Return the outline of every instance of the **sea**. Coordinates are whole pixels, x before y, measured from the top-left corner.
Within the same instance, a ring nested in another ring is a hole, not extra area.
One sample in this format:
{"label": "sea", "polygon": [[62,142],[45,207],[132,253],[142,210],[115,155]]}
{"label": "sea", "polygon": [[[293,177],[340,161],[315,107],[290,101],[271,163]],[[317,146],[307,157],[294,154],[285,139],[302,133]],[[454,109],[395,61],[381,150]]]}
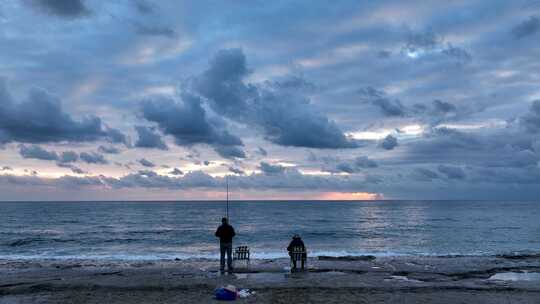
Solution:
{"label": "sea", "polygon": [[[540,202],[510,201],[259,201],[230,201],[229,206],[229,219],[236,231],[234,246],[246,245],[250,247],[253,258],[278,258],[287,256],[286,248],[293,234],[299,234],[304,241],[310,256],[326,255],[330,256],[361,255],[390,256],[437,256],[460,255],[470,256],[508,254],[540,254]],[[203,258],[218,259],[218,242],[214,233],[227,211],[226,202],[214,201],[146,202],[0,202],[0,259],[29,260],[53,259],[148,260]]]}

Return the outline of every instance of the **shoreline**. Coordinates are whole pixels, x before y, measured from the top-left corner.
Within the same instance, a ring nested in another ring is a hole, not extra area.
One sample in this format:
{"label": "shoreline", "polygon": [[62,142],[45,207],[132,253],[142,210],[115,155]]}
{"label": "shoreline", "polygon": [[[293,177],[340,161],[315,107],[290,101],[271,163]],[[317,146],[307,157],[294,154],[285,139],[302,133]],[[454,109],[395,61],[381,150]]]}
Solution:
{"label": "shoreline", "polygon": [[[213,255],[190,256],[172,255],[166,257],[144,256],[130,256],[126,255],[108,256],[57,256],[53,257],[45,256],[40,256],[0,255],[0,264],[4,261],[21,261],[29,262],[52,261],[62,262],[77,261],[81,262],[88,261],[117,262],[121,263],[126,262],[151,262],[180,261],[219,261],[219,254]],[[351,260],[360,259],[403,258],[405,259],[412,258],[484,258],[521,259],[536,258],[540,258],[540,253],[527,251],[512,252],[493,254],[405,254],[383,253],[357,253],[336,254],[333,252],[322,252],[318,254],[312,254],[308,252],[309,259],[322,259]],[[288,259],[287,254],[263,254],[250,260],[261,260],[259,261],[282,259]]]}
{"label": "shoreline", "polygon": [[243,263],[238,263],[235,273],[220,275],[218,260],[201,259],[150,261],[102,261],[82,260],[62,261],[57,260],[31,261],[0,260],[0,303],[71,302],[109,303],[168,302],[199,303],[213,303],[213,289],[229,284],[254,290],[256,294],[249,298],[240,300],[249,303],[287,303],[291,298],[300,303],[315,302],[325,299],[319,303],[359,302],[404,303],[399,301],[405,299],[412,302],[437,303],[457,303],[461,301],[480,303],[510,303],[514,300],[523,303],[540,303],[540,280],[508,280],[492,279],[494,275],[515,274],[524,277],[540,274],[540,255],[520,256],[514,255],[505,257],[432,257],[313,257],[308,259],[307,271],[290,273],[287,269],[289,262],[287,258],[273,259],[253,259],[249,268],[243,267]]}

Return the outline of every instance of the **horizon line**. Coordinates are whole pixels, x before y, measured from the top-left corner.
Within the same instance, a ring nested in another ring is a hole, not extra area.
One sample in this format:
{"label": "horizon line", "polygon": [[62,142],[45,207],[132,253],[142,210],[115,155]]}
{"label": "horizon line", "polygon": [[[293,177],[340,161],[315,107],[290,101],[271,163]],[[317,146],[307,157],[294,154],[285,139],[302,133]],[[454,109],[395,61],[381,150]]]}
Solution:
{"label": "horizon line", "polygon": [[[296,202],[304,202],[308,201],[319,202],[386,202],[409,201],[486,201],[501,201],[522,202],[526,201],[530,202],[536,200],[512,199],[501,199],[497,200],[491,199],[385,199],[363,200],[338,200],[316,199],[245,199],[241,200],[229,199],[228,202],[289,202],[287,201]],[[155,202],[167,202],[171,203],[180,202],[226,202],[227,200],[189,199],[182,199],[178,200],[0,200],[0,203],[8,203],[31,202],[41,203],[52,202],[92,202],[99,203],[114,202],[112,203],[121,202],[148,203]]]}

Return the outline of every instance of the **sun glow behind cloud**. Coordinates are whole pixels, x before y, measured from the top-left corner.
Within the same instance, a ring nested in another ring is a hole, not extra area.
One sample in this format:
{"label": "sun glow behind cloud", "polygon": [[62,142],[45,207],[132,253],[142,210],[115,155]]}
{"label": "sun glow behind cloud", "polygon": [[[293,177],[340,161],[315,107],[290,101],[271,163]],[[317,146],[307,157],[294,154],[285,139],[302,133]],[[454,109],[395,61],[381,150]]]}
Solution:
{"label": "sun glow behind cloud", "polygon": [[322,193],[319,197],[319,199],[324,200],[378,200],[383,199],[383,195],[378,193],[360,192],[325,192],[327,193]]}

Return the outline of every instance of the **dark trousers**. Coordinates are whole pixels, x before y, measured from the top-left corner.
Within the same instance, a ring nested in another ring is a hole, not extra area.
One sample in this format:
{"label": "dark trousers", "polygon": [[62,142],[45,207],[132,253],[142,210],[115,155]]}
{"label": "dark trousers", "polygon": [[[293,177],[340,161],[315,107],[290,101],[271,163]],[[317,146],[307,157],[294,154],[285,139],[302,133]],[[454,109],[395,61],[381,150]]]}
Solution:
{"label": "dark trousers", "polygon": [[232,270],[232,243],[220,243],[220,270],[224,271],[225,267],[225,254],[227,254],[227,266],[229,270]]}

